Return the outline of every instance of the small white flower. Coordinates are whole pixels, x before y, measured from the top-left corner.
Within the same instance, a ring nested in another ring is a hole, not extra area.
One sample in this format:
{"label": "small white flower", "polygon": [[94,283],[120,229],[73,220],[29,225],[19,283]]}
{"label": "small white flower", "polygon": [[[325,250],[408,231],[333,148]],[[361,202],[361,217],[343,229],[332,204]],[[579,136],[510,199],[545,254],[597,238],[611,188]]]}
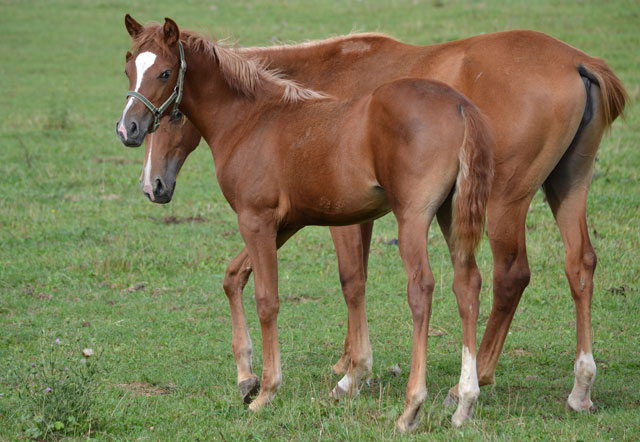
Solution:
{"label": "small white flower", "polygon": [[93,349],[89,348],[84,348],[82,352],[82,355],[88,358],[89,357],[90,357],[94,354]]}

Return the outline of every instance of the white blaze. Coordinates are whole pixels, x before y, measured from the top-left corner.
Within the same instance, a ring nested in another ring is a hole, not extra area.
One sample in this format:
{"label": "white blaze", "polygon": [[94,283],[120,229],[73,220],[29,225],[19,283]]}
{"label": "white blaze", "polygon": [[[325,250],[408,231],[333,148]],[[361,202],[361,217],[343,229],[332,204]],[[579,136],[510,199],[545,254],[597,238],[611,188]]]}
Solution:
{"label": "white blaze", "polygon": [[[138,92],[142,82],[145,73],[155,62],[157,55],[151,52],[147,51],[142,53],[137,56],[135,61],[136,71],[136,83],[135,92]],[[127,112],[133,103],[134,97],[130,97],[128,101],[126,106],[123,111],[119,128],[119,131],[123,133],[126,139],[126,129],[123,124]]]}
{"label": "white blaze", "polygon": [[143,192],[150,196],[150,200],[154,201],[153,191],[150,180],[151,166],[152,146],[152,142],[153,136],[149,136],[148,140],[149,142],[149,150],[143,174]]}

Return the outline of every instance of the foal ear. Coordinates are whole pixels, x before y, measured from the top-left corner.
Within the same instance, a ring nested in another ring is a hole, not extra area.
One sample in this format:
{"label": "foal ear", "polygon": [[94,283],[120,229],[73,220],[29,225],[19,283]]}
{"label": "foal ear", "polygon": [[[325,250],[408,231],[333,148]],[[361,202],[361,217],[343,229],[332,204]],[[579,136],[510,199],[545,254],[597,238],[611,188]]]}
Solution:
{"label": "foal ear", "polygon": [[127,14],[125,16],[125,26],[128,32],[133,39],[134,39],[142,32],[143,28],[143,26],[134,19],[131,15]]}
{"label": "foal ear", "polygon": [[179,39],[179,29],[177,24],[171,18],[165,17],[165,22],[163,27],[164,39],[167,45],[171,46],[176,43]]}

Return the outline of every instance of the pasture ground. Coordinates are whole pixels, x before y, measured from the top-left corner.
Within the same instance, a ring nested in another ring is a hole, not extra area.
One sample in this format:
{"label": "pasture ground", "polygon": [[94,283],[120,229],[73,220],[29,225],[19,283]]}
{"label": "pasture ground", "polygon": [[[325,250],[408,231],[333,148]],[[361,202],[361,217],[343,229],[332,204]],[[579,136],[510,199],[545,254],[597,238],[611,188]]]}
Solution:
{"label": "pasture ground", "polygon": [[[593,306],[594,353],[598,369],[592,397],[597,408],[592,414],[566,412],[564,403],[573,383],[575,324],[573,304],[564,275],[564,255],[561,239],[541,193],[534,200],[526,223],[532,278],[515,317],[497,371],[497,385],[482,388],[473,423],[458,430],[450,427],[451,412],[440,405],[459,375],[461,330],[451,286],[452,276],[443,239],[435,225],[430,232],[430,255],[437,282],[431,327],[443,333],[430,338],[428,356],[428,397],[416,433],[403,437],[410,440],[632,440],[640,435],[640,231],[637,220],[640,216],[640,114],[637,102],[640,92],[640,5],[636,0],[526,1],[417,0],[296,2],[286,0],[153,2],[84,0],[32,1],[0,0],[0,427],[0,440],[77,439],[90,424],[92,440],[383,440],[395,438],[394,423],[402,410],[410,359],[411,319],[404,292],[406,279],[396,247],[384,244],[397,236],[392,215],[375,223],[367,299],[374,367],[372,382],[356,400],[333,403],[326,398],[337,379],[329,370],[340,354],[346,327],[346,309],[340,292],[334,251],[327,228],[307,228],[280,251],[280,335],[284,384],[274,403],[258,415],[248,414],[236,389],[228,305],[221,287],[225,266],[242,246],[234,215],[219,192],[208,147],[197,148],[181,174],[172,204],[157,206],[144,199],[138,187],[143,151],[124,148],[114,136],[114,124],[123,106],[127,83],[122,72],[129,39],[122,22],[126,11],[142,22],[172,17],[182,26],[223,37],[232,36],[245,46],[323,38],[355,31],[382,31],[413,44],[428,44],[504,29],[529,28],[547,32],[593,55],[604,57],[627,86],[632,99],[625,123],[618,120],[601,145],[589,199],[589,227],[598,256]],[[56,432],[38,433],[48,416],[44,384],[70,403],[83,396],[92,406],[63,405]],[[484,280],[481,296],[480,334],[484,329],[491,303],[491,256],[485,240],[478,255]],[[251,282],[245,292],[245,306],[254,340],[254,369],[261,374],[261,342]],[[67,366],[75,374],[76,390],[52,384]],[[81,362],[83,348],[92,348],[91,373]],[[396,363],[402,372],[396,377],[388,369]]]}

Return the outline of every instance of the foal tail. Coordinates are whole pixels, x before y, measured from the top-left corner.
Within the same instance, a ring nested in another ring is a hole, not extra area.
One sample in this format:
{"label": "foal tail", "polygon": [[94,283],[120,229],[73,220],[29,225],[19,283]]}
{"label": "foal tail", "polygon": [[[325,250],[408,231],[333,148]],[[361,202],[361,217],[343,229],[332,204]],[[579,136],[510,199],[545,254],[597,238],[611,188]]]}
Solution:
{"label": "foal tail", "polygon": [[459,156],[459,170],[456,182],[456,189],[453,200],[453,241],[455,253],[459,259],[466,260],[472,257],[482,237],[486,216],[486,205],[489,197],[493,175],[493,150],[494,139],[492,130],[486,119],[476,107],[470,103],[459,105],[460,112],[465,123],[465,133]]}

